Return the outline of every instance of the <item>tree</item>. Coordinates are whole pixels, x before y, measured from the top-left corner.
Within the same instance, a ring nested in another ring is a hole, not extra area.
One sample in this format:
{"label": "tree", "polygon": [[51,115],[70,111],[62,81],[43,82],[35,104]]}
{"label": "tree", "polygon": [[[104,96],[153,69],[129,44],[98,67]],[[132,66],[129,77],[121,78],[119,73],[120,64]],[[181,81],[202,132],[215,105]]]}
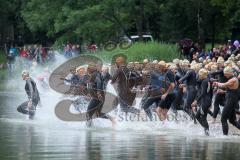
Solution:
{"label": "tree", "polygon": [[215,7],[219,7],[228,25],[227,26],[227,31],[229,32],[230,36],[228,36],[229,39],[231,35],[231,39],[239,39],[240,37],[240,9],[239,11],[240,5],[240,1],[238,0],[211,0],[212,3]]}

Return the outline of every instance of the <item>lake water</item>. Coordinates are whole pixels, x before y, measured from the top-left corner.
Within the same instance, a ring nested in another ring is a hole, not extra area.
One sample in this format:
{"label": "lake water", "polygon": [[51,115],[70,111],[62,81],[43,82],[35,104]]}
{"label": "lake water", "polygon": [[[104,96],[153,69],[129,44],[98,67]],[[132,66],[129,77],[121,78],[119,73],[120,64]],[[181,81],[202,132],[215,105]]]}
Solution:
{"label": "lake water", "polygon": [[[0,93],[0,124],[1,128],[0,135],[0,159],[3,160],[36,160],[41,159],[45,160],[78,159],[127,159],[151,159],[155,160],[164,159],[218,159],[239,159],[240,155],[240,138],[234,129],[230,129],[230,134],[228,137],[222,136],[220,124],[210,125],[210,131],[211,135],[208,137],[204,136],[202,128],[198,125],[195,125],[191,122],[170,122],[166,124],[159,122],[133,121],[119,121],[113,129],[111,124],[105,120],[98,119],[94,121],[94,127],[90,129],[85,127],[85,122],[64,122],[60,120],[55,116],[54,111],[55,100],[62,97],[56,98],[55,94],[42,96],[44,105],[40,108],[38,108],[36,116],[34,120],[30,120],[24,115],[17,113],[16,106],[26,99],[25,93],[21,89],[13,93],[3,92]],[[50,96],[55,97],[52,99],[53,103],[49,100]]]}
{"label": "lake water", "polygon": [[[138,159],[143,160],[148,159],[152,160],[169,159],[177,159],[190,160],[194,159],[225,160],[235,159],[238,160],[240,156],[240,132],[232,127],[230,127],[229,136],[222,136],[221,124],[218,119],[218,124],[210,124],[210,136],[205,136],[201,125],[194,125],[193,122],[185,119],[172,120],[165,123],[158,121],[150,122],[143,119],[130,118],[129,116],[125,117],[117,112],[113,111],[111,115],[115,116],[118,121],[114,129],[109,121],[100,119],[95,119],[93,128],[86,128],[85,122],[66,122],[58,119],[55,113],[55,107],[58,102],[66,97],[51,90],[44,90],[39,87],[42,106],[37,108],[37,112],[34,120],[29,120],[27,116],[18,113],[16,109],[18,105],[27,100],[27,97],[24,90],[24,86],[25,82],[20,79],[10,80],[4,84],[5,88],[0,92],[0,160],[60,160],[97,159],[108,160],[119,159],[123,160]],[[62,64],[63,61],[58,64]]]}

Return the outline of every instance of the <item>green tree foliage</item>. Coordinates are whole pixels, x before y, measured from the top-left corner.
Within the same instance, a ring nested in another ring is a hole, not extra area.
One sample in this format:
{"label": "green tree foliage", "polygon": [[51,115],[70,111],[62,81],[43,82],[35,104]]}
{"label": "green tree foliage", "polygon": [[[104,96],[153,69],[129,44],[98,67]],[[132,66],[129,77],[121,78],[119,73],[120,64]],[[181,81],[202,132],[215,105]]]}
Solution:
{"label": "green tree foliage", "polygon": [[1,0],[0,7],[0,27],[6,23],[13,23],[17,32],[21,32],[25,36],[28,34],[33,35],[28,38],[32,40],[37,37],[44,35],[41,39],[46,38],[45,35],[59,43],[64,43],[68,41],[79,42],[83,40],[87,42],[94,42],[99,44],[109,40],[115,40],[124,35],[128,36],[137,34],[141,36],[144,33],[148,32],[153,35],[156,40],[175,42],[183,38],[190,38],[195,41],[199,41],[203,46],[205,42],[223,41],[232,38],[240,32],[240,10],[240,1],[238,0],[150,0],[60,0],[11,0],[5,1]]}
{"label": "green tree foliage", "polygon": [[224,17],[223,19],[227,22],[228,25],[224,27],[230,32],[230,34],[232,39],[239,39],[240,37],[240,8],[240,1],[238,0],[211,0],[213,6],[218,7]]}
{"label": "green tree foliage", "polygon": [[86,39],[84,40],[99,42],[105,39],[115,36],[120,32],[124,32],[129,23],[127,16],[129,15],[122,10],[124,4],[117,0],[109,0],[101,1],[95,0],[87,1],[89,0],[77,1],[69,1],[61,0],[57,1],[51,0],[33,0],[28,3],[26,7],[22,12],[22,14],[28,25],[31,30],[35,31],[39,30],[46,31],[49,36],[56,36],[60,42],[81,38]]}

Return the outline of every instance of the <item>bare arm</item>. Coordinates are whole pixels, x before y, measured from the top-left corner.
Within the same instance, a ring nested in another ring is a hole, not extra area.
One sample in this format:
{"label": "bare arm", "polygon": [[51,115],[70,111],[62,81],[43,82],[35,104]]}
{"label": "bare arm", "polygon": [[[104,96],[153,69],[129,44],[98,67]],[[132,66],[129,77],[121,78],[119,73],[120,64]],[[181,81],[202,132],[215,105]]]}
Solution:
{"label": "bare arm", "polygon": [[233,78],[224,83],[217,83],[217,86],[221,88],[232,88],[235,83],[236,82],[237,78]]}
{"label": "bare arm", "polygon": [[173,91],[173,90],[175,86],[175,84],[174,83],[170,83],[170,87],[169,85],[168,89],[165,94],[168,94]]}

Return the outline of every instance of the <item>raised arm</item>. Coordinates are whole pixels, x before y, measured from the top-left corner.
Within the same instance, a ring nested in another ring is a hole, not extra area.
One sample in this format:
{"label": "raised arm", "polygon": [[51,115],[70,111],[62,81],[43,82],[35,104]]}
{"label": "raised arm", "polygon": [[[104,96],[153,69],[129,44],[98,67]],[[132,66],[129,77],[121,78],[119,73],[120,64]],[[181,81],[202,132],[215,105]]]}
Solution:
{"label": "raised arm", "polygon": [[217,70],[219,71],[211,72],[209,74],[210,78],[211,78],[217,75],[223,74],[223,70]]}
{"label": "raised arm", "polygon": [[235,78],[232,78],[226,82],[225,83],[221,83],[217,82],[216,85],[221,88],[231,88],[234,84],[236,81],[237,79],[238,81],[238,79],[234,77]]}

